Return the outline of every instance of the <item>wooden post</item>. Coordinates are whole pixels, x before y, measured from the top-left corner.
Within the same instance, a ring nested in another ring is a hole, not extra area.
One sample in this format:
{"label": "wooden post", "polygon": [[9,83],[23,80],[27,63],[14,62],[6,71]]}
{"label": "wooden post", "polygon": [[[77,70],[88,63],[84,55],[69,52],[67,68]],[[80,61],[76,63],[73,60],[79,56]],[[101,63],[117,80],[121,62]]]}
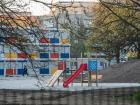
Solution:
{"label": "wooden post", "polygon": [[[83,86],[83,70],[81,73],[81,86]],[[83,53],[81,51],[81,56],[82,60],[81,64],[83,64]]]}
{"label": "wooden post", "polygon": [[88,71],[88,86],[91,86],[91,71]]}
{"label": "wooden post", "polygon": [[[60,80],[58,76],[57,83],[58,81],[58,87],[59,85],[59,81],[60,83],[59,79]],[[56,71],[55,70],[55,72],[56,72]],[[62,74],[63,76],[63,73]],[[53,84],[53,86],[54,86],[54,85]]]}
{"label": "wooden post", "polygon": [[[91,72],[92,71],[88,70],[88,86],[92,86],[91,83]],[[91,56],[89,52],[88,53],[88,62],[89,60],[89,59]]]}
{"label": "wooden post", "polygon": [[81,85],[83,88],[83,72],[82,70],[81,79]]}
{"label": "wooden post", "polygon": [[[72,61],[72,65],[74,68],[75,64],[75,59],[73,63]],[[73,67],[71,70],[71,76],[73,73]],[[73,86],[73,80],[71,83],[71,86]]]}
{"label": "wooden post", "polygon": [[[73,70],[71,70],[71,76],[73,74]],[[73,82],[71,82],[71,86],[73,86]]]}
{"label": "wooden post", "polygon": [[97,66],[96,71],[96,87],[98,87],[98,68],[97,70],[98,66],[97,55],[97,51],[96,54],[96,68]]}

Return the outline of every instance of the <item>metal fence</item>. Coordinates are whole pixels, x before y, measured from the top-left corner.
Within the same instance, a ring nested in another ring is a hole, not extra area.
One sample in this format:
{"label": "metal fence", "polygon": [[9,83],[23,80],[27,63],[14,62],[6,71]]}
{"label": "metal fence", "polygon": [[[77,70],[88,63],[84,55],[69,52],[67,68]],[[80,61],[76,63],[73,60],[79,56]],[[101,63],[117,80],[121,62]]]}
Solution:
{"label": "metal fence", "polygon": [[0,105],[39,105],[140,105],[140,87],[134,87],[132,88],[124,88],[106,89],[100,89],[96,90],[80,91],[75,92],[61,91],[55,91],[37,90],[0,90]]}

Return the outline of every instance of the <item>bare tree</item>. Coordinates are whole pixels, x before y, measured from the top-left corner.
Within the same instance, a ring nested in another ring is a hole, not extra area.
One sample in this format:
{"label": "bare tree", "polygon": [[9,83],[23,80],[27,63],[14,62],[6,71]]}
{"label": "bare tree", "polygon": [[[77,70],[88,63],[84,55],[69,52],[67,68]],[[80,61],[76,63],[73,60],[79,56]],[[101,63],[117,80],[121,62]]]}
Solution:
{"label": "bare tree", "polygon": [[[1,0],[0,3],[0,45],[3,46],[8,46],[11,48],[12,52],[20,52],[18,51],[24,52],[27,56],[31,64],[31,67],[35,74],[38,79],[40,79],[39,78],[34,68],[34,64],[33,60],[31,56],[31,53],[36,49],[38,52],[40,49],[36,43],[38,42],[39,38],[44,36],[42,32],[42,29],[40,29],[40,24],[38,19],[36,18],[38,17],[31,16],[31,14],[29,11],[28,13],[26,9],[28,5],[22,0]],[[40,81],[39,84],[41,85]]]}

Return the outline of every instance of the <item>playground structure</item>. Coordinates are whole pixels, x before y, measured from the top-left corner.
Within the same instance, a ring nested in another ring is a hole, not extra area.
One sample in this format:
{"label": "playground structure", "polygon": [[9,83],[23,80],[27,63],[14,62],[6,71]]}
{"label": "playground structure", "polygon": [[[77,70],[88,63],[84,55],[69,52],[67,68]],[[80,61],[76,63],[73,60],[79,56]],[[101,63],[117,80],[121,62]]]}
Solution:
{"label": "playground structure", "polygon": [[[91,86],[91,82],[92,84],[94,80],[94,83],[96,80],[96,86],[98,86],[98,80],[102,79],[103,76],[98,74],[97,64],[97,60],[90,60],[86,63],[81,62],[80,66],[76,69],[74,70],[74,74],[72,69],[68,71],[68,72],[67,74],[66,67],[66,63],[64,61],[59,63],[59,67],[58,69],[49,80],[47,84],[48,87],[53,87],[54,85],[57,81],[57,79],[59,83],[59,78],[63,73],[63,87],[65,88],[69,87],[70,82],[71,83],[73,83],[74,80],[79,76],[81,76],[81,81],[80,79],[79,83],[83,84],[83,82],[88,82],[88,86]],[[85,70],[86,72],[88,75],[88,76],[87,80],[84,79],[83,74],[85,73],[83,73]],[[69,77],[66,80],[65,76],[68,74],[70,73]]]}

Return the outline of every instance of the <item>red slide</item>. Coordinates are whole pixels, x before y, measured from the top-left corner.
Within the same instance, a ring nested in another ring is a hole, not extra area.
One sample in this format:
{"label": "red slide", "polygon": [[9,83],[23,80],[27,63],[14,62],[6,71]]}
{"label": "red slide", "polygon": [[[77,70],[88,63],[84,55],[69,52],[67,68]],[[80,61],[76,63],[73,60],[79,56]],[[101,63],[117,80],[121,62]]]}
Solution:
{"label": "red slide", "polygon": [[67,79],[69,80],[64,81],[63,86],[64,88],[68,87],[68,86],[80,73],[81,72],[87,69],[87,64],[81,64],[79,68],[74,74],[70,76],[71,77]]}

